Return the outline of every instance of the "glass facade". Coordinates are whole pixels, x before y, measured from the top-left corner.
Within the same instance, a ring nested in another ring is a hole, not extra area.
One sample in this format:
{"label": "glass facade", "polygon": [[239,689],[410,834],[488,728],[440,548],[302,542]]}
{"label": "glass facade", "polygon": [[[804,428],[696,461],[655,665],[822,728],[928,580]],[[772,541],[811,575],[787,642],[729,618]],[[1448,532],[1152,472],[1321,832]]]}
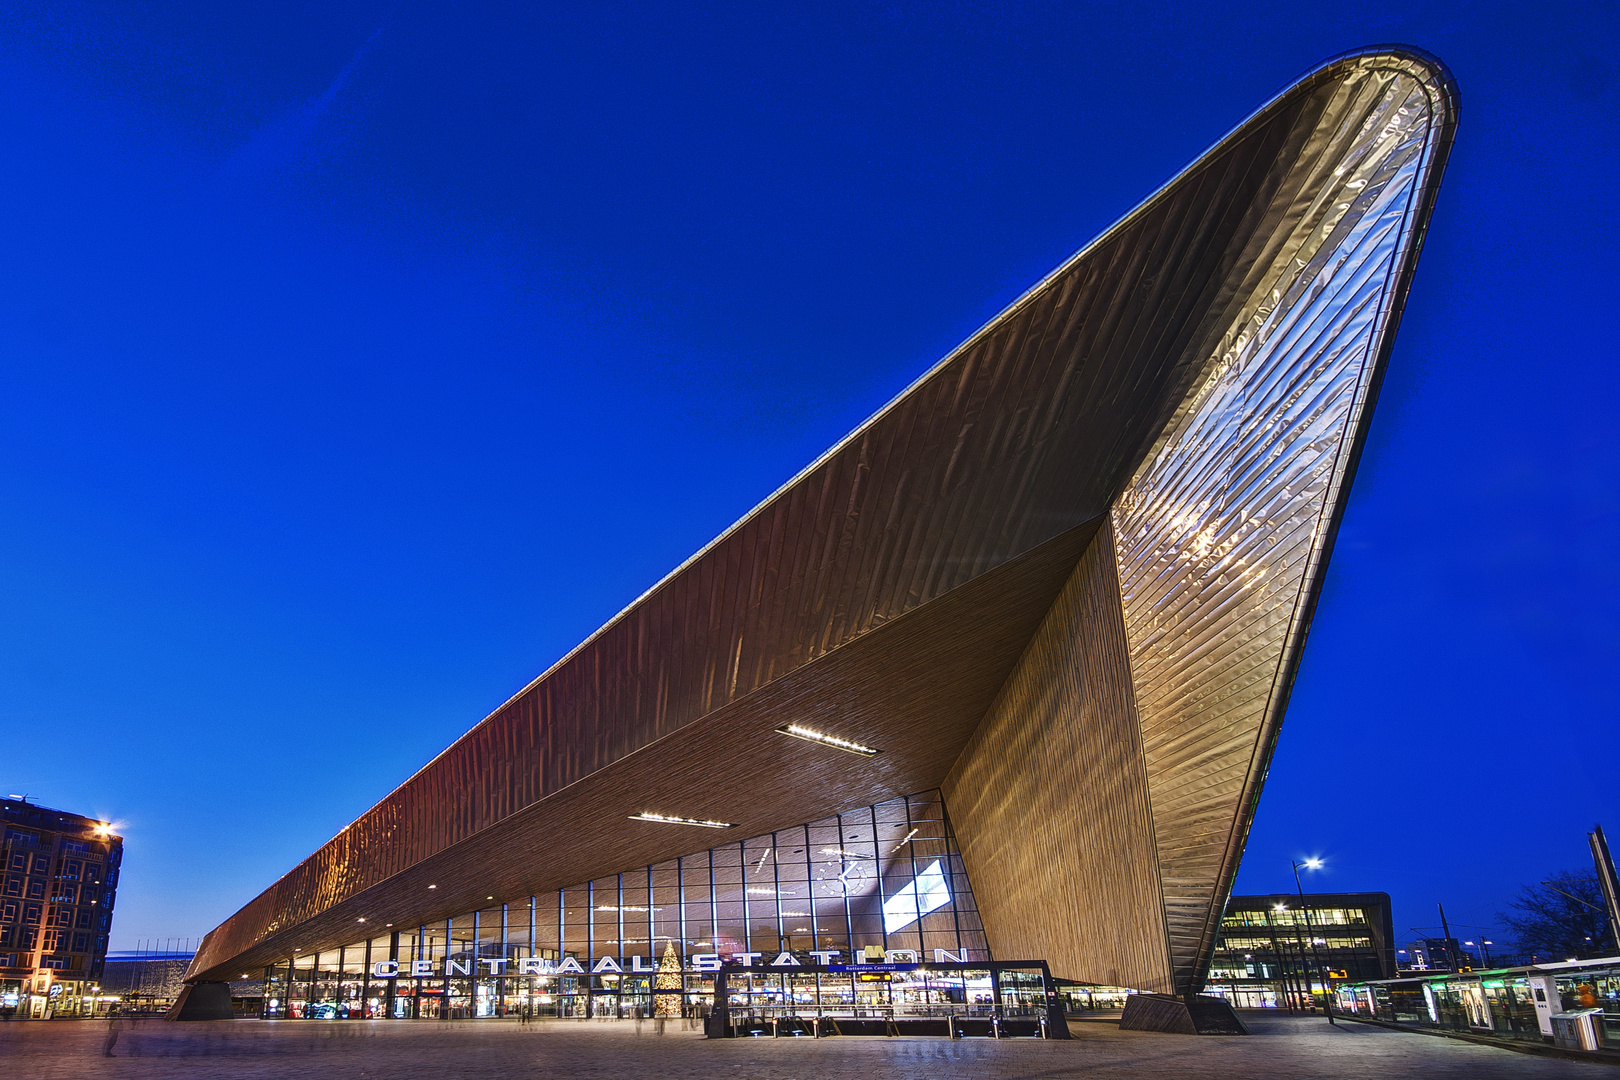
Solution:
{"label": "glass facade", "polygon": [[1236,1008],[1309,1008],[1320,1005],[1337,980],[1379,979],[1393,973],[1392,935],[1388,894],[1309,894],[1302,904],[1293,896],[1232,897],[1227,906],[1204,993],[1225,997]]}
{"label": "glass facade", "polygon": [[712,1005],[714,970],[722,960],[746,966],[728,977],[732,1009],[763,1016],[778,1009],[860,1012],[900,1006],[907,1011],[993,1000],[991,972],[791,972],[791,966],[839,966],[862,962],[987,962],[991,957],[939,792],[929,791],[533,896],[509,899],[429,925],[384,928],[385,933],[335,949],[298,956],[266,969],[265,1016],[272,1018],[640,1017],[698,1015]]}

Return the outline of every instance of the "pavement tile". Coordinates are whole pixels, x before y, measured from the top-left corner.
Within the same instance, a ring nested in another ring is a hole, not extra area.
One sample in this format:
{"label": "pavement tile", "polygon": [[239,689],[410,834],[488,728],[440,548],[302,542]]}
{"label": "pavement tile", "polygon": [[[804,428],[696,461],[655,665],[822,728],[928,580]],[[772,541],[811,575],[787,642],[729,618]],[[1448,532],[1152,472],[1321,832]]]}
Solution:
{"label": "pavement tile", "polygon": [[1546,1058],[1429,1036],[1345,1023],[1333,1028],[1320,1018],[1265,1017],[1253,1022],[1252,1037],[1195,1037],[1119,1031],[1112,1023],[1075,1022],[1073,1040],[964,1040],[864,1037],[711,1041],[680,1022],[668,1022],[661,1036],[652,1021],[545,1021],[524,1025],[516,1021],[234,1021],[174,1025],[160,1020],[122,1021],[110,1056],[103,1055],[112,1031],[108,1021],[0,1022],[0,1076],[8,1080],[351,1080],[596,1080],[716,1080],[944,1080],[1059,1080],[1073,1076],[1101,1080],[1210,1080],[1238,1077],[1256,1080],[1371,1080],[1414,1075],[1441,1080],[1513,1080],[1555,1077],[1620,1079],[1613,1066]]}

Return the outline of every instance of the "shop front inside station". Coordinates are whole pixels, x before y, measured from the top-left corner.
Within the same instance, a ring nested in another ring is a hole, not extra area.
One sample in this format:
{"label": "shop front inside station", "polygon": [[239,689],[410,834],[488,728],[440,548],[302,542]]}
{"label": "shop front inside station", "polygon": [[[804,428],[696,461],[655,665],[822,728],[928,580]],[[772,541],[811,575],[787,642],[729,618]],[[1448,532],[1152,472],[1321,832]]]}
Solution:
{"label": "shop front inside station", "polygon": [[543,894],[500,902],[432,924],[380,927],[382,932],[340,947],[292,957],[265,970],[264,1017],[273,1019],[696,1018],[714,1011],[717,979],[723,975],[730,1014],[738,1017],[839,1016],[853,1018],[1035,1015],[1046,1010],[1055,986],[1044,964],[993,962],[939,792],[929,791]]}

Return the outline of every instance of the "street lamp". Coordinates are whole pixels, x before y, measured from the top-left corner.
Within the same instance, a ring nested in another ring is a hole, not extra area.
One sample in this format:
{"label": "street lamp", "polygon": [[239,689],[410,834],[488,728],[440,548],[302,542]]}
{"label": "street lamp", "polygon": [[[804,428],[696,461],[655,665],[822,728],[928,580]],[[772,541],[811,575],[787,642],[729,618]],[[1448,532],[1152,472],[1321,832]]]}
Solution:
{"label": "street lamp", "polygon": [[[1301,907],[1304,913],[1306,929],[1311,939],[1311,948],[1313,959],[1323,982],[1324,994],[1324,1011],[1331,1024],[1336,1026],[1331,999],[1332,990],[1330,981],[1322,964],[1313,925],[1311,921],[1309,908],[1306,903],[1299,872],[1302,867],[1309,870],[1318,870],[1324,865],[1319,857],[1310,857],[1303,861],[1291,860]],[[1307,992],[1310,987],[1307,981]]]}

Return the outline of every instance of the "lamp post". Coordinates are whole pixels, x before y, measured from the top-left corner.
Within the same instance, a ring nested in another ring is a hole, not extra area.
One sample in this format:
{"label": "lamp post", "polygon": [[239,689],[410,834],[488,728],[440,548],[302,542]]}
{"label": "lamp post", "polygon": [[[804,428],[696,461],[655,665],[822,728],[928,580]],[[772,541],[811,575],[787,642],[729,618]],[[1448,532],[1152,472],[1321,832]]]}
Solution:
{"label": "lamp post", "polygon": [[[1306,904],[1299,872],[1302,867],[1312,870],[1319,869],[1323,862],[1318,858],[1312,857],[1302,861],[1291,860],[1296,883],[1296,888],[1304,915],[1307,933],[1310,937],[1312,957],[1324,985],[1324,1011],[1331,1024],[1336,1025],[1331,1002],[1331,983],[1322,964],[1318,950],[1308,905]],[[1307,992],[1309,995],[1309,984],[1307,980]]]}

